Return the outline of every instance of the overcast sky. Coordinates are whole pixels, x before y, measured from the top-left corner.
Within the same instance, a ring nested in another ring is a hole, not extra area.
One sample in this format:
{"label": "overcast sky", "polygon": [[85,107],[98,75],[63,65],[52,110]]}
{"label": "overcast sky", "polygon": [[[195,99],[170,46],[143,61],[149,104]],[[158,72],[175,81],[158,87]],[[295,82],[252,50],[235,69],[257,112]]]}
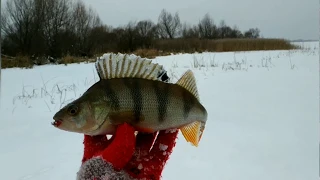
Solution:
{"label": "overcast sky", "polygon": [[254,27],[258,27],[261,31],[261,35],[265,37],[285,38],[290,40],[297,39],[318,39],[319,35],[319,0],[231,0],[82,0],[87,4],[94,8],[99,14],[104,23],[109,25],[116,26],[127,24],[130,20],[137,21],[147,19],[157,22],[158,16],[163,8],[172,13],[178,12],[182,23],[186,21],[193,24],[196,23],[208,12],[217,24],[224,19],[229,26],[237,25],[241,31]]}

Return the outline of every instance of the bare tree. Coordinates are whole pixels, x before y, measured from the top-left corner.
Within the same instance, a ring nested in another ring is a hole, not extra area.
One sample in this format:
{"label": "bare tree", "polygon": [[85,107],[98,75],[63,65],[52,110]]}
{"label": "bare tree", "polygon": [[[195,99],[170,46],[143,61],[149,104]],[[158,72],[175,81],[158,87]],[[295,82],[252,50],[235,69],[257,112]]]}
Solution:
{"label": "bare tree", "polygon": [[116,36],[113,32],[112,34],[112,27],[109,27],[105,25],[101,25],[101,26],[94,27],[91,31],[91,32],[88,39],[90,40],[91,47],[91,51],[90,54],[92,55],[103,52],[108,49],[109,50],[113,51],[116,49],[113,49],[116,43],[117,43]]}
{"label": "bare tree", "polygon": [[218,35],[217,28],[209,14],[207,12],[203,18],[198,24],[199,34],[200,34],[200,38],[207,39],[213,39],[217,38]]}
{"label": "bare tree", "polygon": [[[113,28],[103,24],[100,19],[98,14],[91,8],[87,7],[82,0],[7,0],[5,9],[1,13],[2,16],[1,21],[3,25],[1,28],[3,47],[4,52],[11,56],[15,56],[19,54],[26,55],[36,62],[32,57],[42,57],[46,56],[61,57],[69,54],[75,56],[90,56],[108,51],[131,52],[139,48],[155,48],[161,50],[200,50],[210,45],[209,41],[200,41],[196,38],[208,39],[227,38],[256,38],[260,37],[260,30],[256,28],[252,28],[243,33],[236,27],[228,27],[224,21],[220,22],[219,26],[215,24],[212,18],[207,13],[196,25],[188,25],[186,22],[182,27],[178,13],[172,14],[163,9],[159,15],[157,24],[149,20],[144,20],[137,22],[130,22],[124,27]],[[160,38],[167,39],[180,38],[175,41],[158,39]],[[181,37],[189,40],[181,40]]]}
{"label": "bare tree", "polygon": [[191,26],[186,23],[184,23],[182,27],[181,34],[183,38],[197,38],[199,37],[199,33],[198,28],[197,26]]}
{"label": "bare tree", "polygon": [[12,43],[14,43],[21,54],[29,54],[32,44],[33,39],[36,34],[35,31],[38,30],[34,28],[37,26],[34,26],[36,22],[35,10],[34,1],[28,0],[11,0],[6,2],[6,6],[5,10],[2,15],[3,18],[2,23],[2,31],[5,37],[9,38]]}
{"label": "bare tree", "polygon": [[45,41],[46,41],[49,52],[52,56],[56,57],[61,55],[60,48],[61,39],[59,37],[60,34],[65,30],[71,19],[70,16],[70,11],[71,1],[69,0],[45,0],[44,17],[44,21],[43,34]]}
{"label": "bare tree", "polygon": [[149,48],[152,44],[153,40],[157,38],[157,27],[152,21],[148,20],[142,20],[144,21],[140,21],[136,24],[137,36],[138,36],[137,39],[138,43],[137,45],[143,48]]}
{"label": "bare tree", "polygon": [[260,36],[260,30],[257,28],[250,28],[248,31],[244,32],[244,37],[249,38],[259,38]]}
{"label": "bare tree", "polygon": [[168,38],[172,39],[176,37],[179,33],[181,26],[180,18],[177,12],[174,16],[170,13],[163,9],[160,14],[158,20],[158,32],[161,38]]}
{"label": "bare tree", "polygon": [[224,20],[223,20],[219,22],[221,23],[220,24],[218,28],[218,37],[222,39],[225,38],[233,38],[233,32],[232,28],[227,25],[226,24]]}
{"label": "bare tree", "polygon": [[231,32],[231,38],[243,38],[243,34],[242,33],[236,25],[234,25]]}
{"label": "bare tree", "polygon": [[85,55],[86,55],[88,51],[90,51],[91,48],[89,38],[91,32],[93,28],[98,27],[102,25],[100,18],[96,12],[91,8],[87,9],[85,5],[82,1],[78,1],[75,5],[73,9],[72,18],[72,23],[69,27],[77,37],[77,43],[73,46],[77,49],[78,49],[80,54]]}
{"label": "bare tree", "polygon": [[7,29],[9,25],[9,13],[8,15],[7,11],[1,11],[1,26],[2,24],[1,29],[2,34],[5,34]]}
{"label": "bare tree", "polygon": [[141,37],[153,37],[155,36],[156,26],[152,21],[148,20],[142,20],[144,21],[139,21],[136,26],[138,32]]}

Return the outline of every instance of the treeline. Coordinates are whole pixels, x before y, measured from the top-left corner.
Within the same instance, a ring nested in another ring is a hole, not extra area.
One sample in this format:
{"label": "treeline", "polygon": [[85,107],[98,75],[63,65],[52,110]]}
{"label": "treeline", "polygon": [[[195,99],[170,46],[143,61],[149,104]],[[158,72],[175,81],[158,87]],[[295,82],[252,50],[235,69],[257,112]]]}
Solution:
{"label": "treeline", "polygon": [[182,51],[190,51],[183,48],[189,48],[196,51],[202,45],[202,50],[210,48],[210,41],[221,39],[248,38],[253,39],[261,37],[259,28],[252,28],[246,31],[242,32],[235,26],[230,28],[223,20],[217,25],[211,17],[207,14],[200,20],[198,24],[192,25],[186,23],[182,23],[178,14],[172,14],[166,10],[162,10],[156,23],[149,20],[142,20],[138,22],[129,22],[126,26],[112,27],[104,24],[95,10],[85,5],[82,1],[62,0],[8,0],[2,12],[2,53],[9,56],[48,57],[58,58],[68,56],[82,56],[90,57],[100,53],[109,52],[132,52],[140,49],[152,49],[169,51],[175,49]]}

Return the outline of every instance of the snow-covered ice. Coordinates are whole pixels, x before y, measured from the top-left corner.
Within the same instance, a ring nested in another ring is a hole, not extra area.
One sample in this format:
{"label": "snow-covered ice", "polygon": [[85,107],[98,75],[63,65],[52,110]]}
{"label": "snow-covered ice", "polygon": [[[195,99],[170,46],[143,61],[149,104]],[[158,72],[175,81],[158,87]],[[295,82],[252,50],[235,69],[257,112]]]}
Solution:
{"label": "snow-covered ice", "polygon": [[[164,65],[168,71],[174,83],[187,69],[192,69],[195,74],[201,101],[208,111],[208,121],[201,142],[197,148],[187,143],[180,132],[176,147],[164,170],[163,175],[163,180],[191,179],[234,180],[318,180],[319,160],[319,50],[318,42],[303,43],[306,49],[287,51],[268,51],[182,54],[160,57],[153,60]],[[80,63],[66,66],[62,65],[47,65],[23,70],[16,68],[2,70],[2,91],[0,117],[1,121],[0,132],[0,179],[13,180],[69,180],[75,178],[80,165],[83,151],[83,135],[62,131],[55,128],[50,124],[54,113],[62,106],[79,96],[98,79],[93,64]]]}

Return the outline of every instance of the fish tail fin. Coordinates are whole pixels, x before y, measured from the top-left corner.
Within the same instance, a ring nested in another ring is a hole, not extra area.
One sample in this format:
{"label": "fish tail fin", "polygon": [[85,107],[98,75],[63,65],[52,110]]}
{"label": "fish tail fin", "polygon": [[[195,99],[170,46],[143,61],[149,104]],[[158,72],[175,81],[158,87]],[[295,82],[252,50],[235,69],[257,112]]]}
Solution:
{"label": "fish tail fin", "polygon": [[192,145],[198,147],[198,145],[202,137],[203,132],[205,128],[205,124],[207,123],[200,121],[196,121],[180,128],[181,131],[183,135],[187,142],[191,142]]}
{"label": "fish tail fin", "polygon": [[199,95],[197,87],[195,78],[193,72],[191,70],[187,70],[181,77],[177,82],[176,84],[184,88],[192,94],[199,100]]}
{"label": "fish tail fin", "polygon": [[[195,121],[180,128],[181,131],[183,135],[187,142],[191,142],[192,144],[193,145],[197,147],[202,137],[203,132],[205,128],[206,122],[198,120]],[[176,84],[182,87],[188,91],[199,101],[200,101],[199,95],[197,87],[195,78],[193,73],[191,70],[187,70],[181,77],[177,82]],[[205,120],[206,118],[206,111],[203,107],[203,109],[205,116]]]}
{"label": "fish tail fin", "polygon": [[152,80],[160,80],[161,73],[165,71],[162,65],[156,64],[150,60],[145,58],[141,58],[140,56],[124,54],[118,53],[119,54],[109,53],[105,53],[102,57],[98,58],[95,64],[95,67],[97,71],[98,75],[100,79],[127,78],[140,78]]}

